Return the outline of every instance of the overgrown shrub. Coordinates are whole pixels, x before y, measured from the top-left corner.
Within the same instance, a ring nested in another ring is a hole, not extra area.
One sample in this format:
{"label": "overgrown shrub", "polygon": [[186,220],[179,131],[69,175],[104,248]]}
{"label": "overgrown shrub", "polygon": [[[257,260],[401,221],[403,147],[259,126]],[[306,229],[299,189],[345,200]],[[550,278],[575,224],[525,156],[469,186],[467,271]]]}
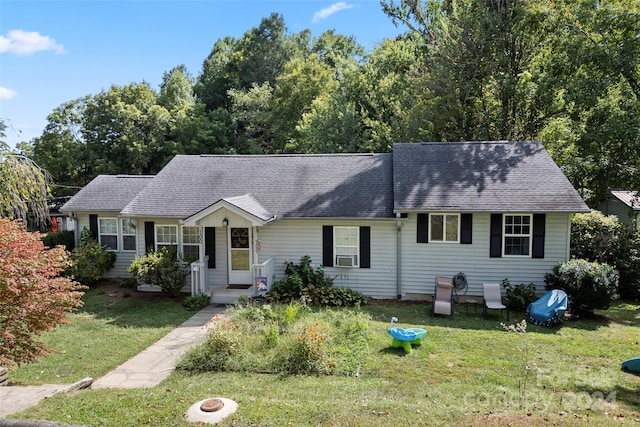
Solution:
{"label": "overgrown shrub", "polygon": [[162,291],[172,296],[178,296],[185,285],[189,271],[188,267],[177,259],[175,252],[163,247],[160,251],[151,251],[145,255],[140,257],[136,257],[127,270],[141,283],[161,286],[160,287]]}
{"label": "overgrown shrub", "polygon": [[88,286],[96,284],[103,276],[108,271],[114,266],[116,259],[116,253],[108,251],[106,246],[100,245],[93,237],[90,231],[86,227],[81,231],[78,247],[74,248],[70,257],[71,264],[66,273],[82,284]]}
{"label": "overgrown shrub", "polygon": [[62,231],[54,233],[52,232],[45,233],[42,237],[43,244],[49,248],[53,248],[57,246],[64,246],[67,251],[72,251],[75,247],[75,240],[73,231]]}
{"label": "overgrown shrub", "polygon": [[208,306],[211,302],[211,296],[204,294],[197,295],[191,295],[186,297],[183,302],[183,306],[190,311],[197,311],[202,309]]}
{"label": "overgrown shrub", "polygon": [[285,271],[287,278],[274,283],[271,289],[266,295],[267,299],[278,302],[288,302],[302,299],[313,305],[332,306],[352,306],[364,304],[368,298],[362,294],[349,288],[333,288],[333,280],[324,274],[322,267],[318,267],[311,263],[310,257],[305,255],[300,260],[299,265],[287,260]]}
{"label": "overgrown shrub", "polygon": [[318,287],[311,285],[303,290],[304,295],[309,304],[325,306],[358,306],[363,305],[367,302],[368,297],[350,288]]}
{"label": "overgrown shrub", "polygon": [[545,275],[546,290],[561,289],[566,292],[569,300],[569,309],[574,316],[589,315],[596,309],[608,310],[611,301],[617,298],[618,273],[614,267],[607,264],[592,262],[581,259],[573,259],[566,262],[562,262],[555,266],[552,272]]}
{"label": "overgrown shrub", "polygon": [[253,372],[280,374],[297,374],[358,375],[369,350],[371,316],[359,310],[339,309],[311,309],[298,301],[286,304],[258,304],[254,302],[244,306],[233,306],[227,309],[224,319],[216,318],[207,341],[190,351],[178,365],[180,369],[193,372],[220,371]]}
{"label": "overgrown shrub", "polygon": [[296,340],[289,350],[284,356],[283,367],[286,372],[294,374],[315,373],[313,374],[325,373],[329,373],[333,364],[327,355],[328,349],[327,342],[328,330],[328,326],[318,322],[314,324],[306,325],[301,333],[297,335]]}
{"label": "overgrown shrub", "polygon": [[519,284],[515,286],[511,285],[508,279],[504,279],[501,284],[505,290],[505,294],[508,301],[509,309],[513,311],[519,311],[524,312],[530,303],[534,302],[537,298],[535,291],[535,287],[533,283],[526,284]]}
{"label": "overgrown shrub", "polygon": [[182,360],[178,363],[177,368],[181,370],[196,372],[218,371],[222,371],[226,370],[228,361],[231,356],[235,354],[239,347],[239,339],[238,328],[231,322],[216,316],[215,325],[208,333],[206,341],[202,344],[195,347],[188,351]]}
{"label": "overgrown shrub", "polygon": [[640,232],[627,224],[622,223],[614,216],[606,216],[596,210],[589,213],[577,214],[572,217],[571,238],[571,256],[575,258],[612,265],[618,270],[620,277],[618,288],[618,292],[623,299],[640,299]]}
{"label": "overgrown shrub", "polygon": [[310,285],[317,287],[330,287],[332,284],[332,280],[324,274],[322,267],[312,264],[311,259],[307,254],[300,259],[300,263],[296,264],[291,261],[286,261],[285,273],[288,278],[275,282],[267,296],[274,298],[279,301],[287,301],[298,300],[302,295],[304,289]]}

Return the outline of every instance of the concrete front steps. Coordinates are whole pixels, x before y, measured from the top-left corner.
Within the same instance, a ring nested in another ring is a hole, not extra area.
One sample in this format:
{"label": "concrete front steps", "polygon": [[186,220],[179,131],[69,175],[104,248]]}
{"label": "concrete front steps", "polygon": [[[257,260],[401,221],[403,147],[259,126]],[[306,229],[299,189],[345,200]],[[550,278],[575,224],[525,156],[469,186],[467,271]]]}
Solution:
{"label": "concrete front steps", "polygon": [[217,286],[219,287],[209,287],[211,294],[212,292],[211,303],[214,304],[233,304],[242,296],[250,297],[254,295],[254,288],[244,289],[232,289],[225,287]]}
{"label": "concrete front steps", "polygon": [[[227,305],[235,303],[241,296],[252,297],[254,294],[253,286],[247,289],[237,289],[229,288],[225,285],[220,286],[209,286],[209,293],[212,295],[211,300],[211,304]],[[161,292],[160,286],[146,285],[139,285],[136,290],[143,292]],[[184,293],[190,293],[191,289],[185,286],[182,291]]]}

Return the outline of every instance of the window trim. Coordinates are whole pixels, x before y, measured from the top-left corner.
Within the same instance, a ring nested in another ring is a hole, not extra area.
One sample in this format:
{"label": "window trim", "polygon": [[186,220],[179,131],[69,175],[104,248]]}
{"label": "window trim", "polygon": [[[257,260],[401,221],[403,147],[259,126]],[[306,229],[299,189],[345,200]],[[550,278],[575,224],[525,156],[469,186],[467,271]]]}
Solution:
{"label": "window trim", "polygon": [[[106,246],[106,244],[102,243],[102,236],[116,236],[116,248],[111,248],[107,247],[107,251],[114,252],[118,252],[120,248],[119,245],[119,239],[118,227],[119,223],[118,218],[114,217],[98,217],[97,221],[97,225],[98,241],[101,246]],[[114,233],[102,233],[102,221],[108,221],[106,220],[115,221],[116,229],[115,235]]]}
{"label": "window trim", "polygon": [[[435,213],[430,213],[428,220],[428,241],[433,243],[454,244],[459,244],[461,235],[461,213],[445,212],[437,212]],[[447,216],[455,216],[457,219],[456,240],[446,240],[447,232],[447,222],[446,220]],[[432,223],[433,219],[438,216],[443,218],[442,226],[443,238],[442,240],[434,239],[432,234],[434,228]]]}
{"label": "window trim", "polygon": [[[160,249],[159,246],[175,246],[177,252],[179,247],[178,236],[179,238],[178,231],[178,225],[172,224],[154,224],[154,240],[155,250],[157,251]],[[176,241],[168,243],[159,243],[158,238],[158,234],[159,236],[158,229],[161,227],[170,227],[175,229],[175,237]]]}
{"label": "window trim", "polygon": [[[182,257],[186,256],[185,255],[185,249],[184,251],[185,246],[196,247],[198,248],[198,257],[196,261],[200,259],[202,255],[203,251],[202,245],[203,241],[203,234],[202,227],[196,226],[181,226],[180,231],[181,240],[180,251]],[[195,229],[197,232],[197,237],[198,243],[185,243],[185,229]]]}
{"label": "window trim", "polygon": [[[129,218],[119,218],[119,228],[120,238],[119,236],[120,242],[120,252],[129,252],[133,253],[137,251],[137,225],[133,219]],[[134,236],[134,249],[125,249],[124,240],[126,236]],[[133,225],[134,230],[133,234],[129,233],[125,233],[124,226],[124,221],[130,221]]]}
{"label": "window trim", "polygon": [[[360,252],[361,248],[360,235],[360,226],[333,226],[333,265],[338,267],[338,257],[351,256],[354,258],[354,263],[351,267],[356,268],[360,268],[361,259]],[[355,230],[355,246],[338,245],[338,240],[337,236],[338,230]],[[355,254],[351,253],[344,253],[338,250],[339,247],[351,247],[355,248]]]}
{"label": "window trim", "polygon": [[[501,229],[502,235],[502,256],[509,258],[532,258],[534,231],[534,221],[533,214],[521,213],[503,213],[502,218],[502,225]],[[506,254],[507,246],[506,239],[510,237],[528,237],[528,254]],[[507,233],[506,229],[508,225],[507,222],[507,217],[528,217],[529,221],[528,225],[529,229],[529,234],[522,234]]]}

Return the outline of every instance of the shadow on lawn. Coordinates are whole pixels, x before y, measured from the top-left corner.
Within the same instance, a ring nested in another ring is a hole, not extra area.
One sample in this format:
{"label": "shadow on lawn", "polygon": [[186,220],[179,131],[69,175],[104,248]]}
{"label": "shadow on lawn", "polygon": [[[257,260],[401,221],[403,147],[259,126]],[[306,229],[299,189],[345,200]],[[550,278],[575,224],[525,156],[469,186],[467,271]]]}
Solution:
{"label": "shadow on lawn", "polygon": [[144,293],[129,289],[115,288],[107,288],[101,286],[89,289],[83,298],[84,305],[78,312],[89,314],[98,318],[108,320],[109,324],[121,327],[142,328],[155,328],[169,326],[177,326],[196,313],[188,311],[182,306],[183,297],[171,298],[161,294],[154,294]]}
{"label": "shadow on lawn", "polygon": [[581,390],[581,392],[585,393],[592,399],[598,399],[602,401],[606,401],[612,403],[623,403],[632,407],[632,408],[636,408],[640,407],[640,378],[638,384],[635,390],[621,385],[616,385],[611,389],[599,389],[591,387]]}

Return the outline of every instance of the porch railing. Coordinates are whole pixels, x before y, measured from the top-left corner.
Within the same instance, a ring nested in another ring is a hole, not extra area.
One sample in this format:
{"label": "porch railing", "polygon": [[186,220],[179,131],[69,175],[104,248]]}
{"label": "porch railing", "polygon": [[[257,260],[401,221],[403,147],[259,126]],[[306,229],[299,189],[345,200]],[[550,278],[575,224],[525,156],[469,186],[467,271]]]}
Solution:
{"label": "porch railing", "polygon": [[190,264],[191,272],[191,295],[208,294],[208,255],[203,260],[199,260],[195,261]]}
{"label": "porch railing", "polygon": [[259,264],[253,264],[253,278],[254,276],[253,290],[254,296],[259,295],[269,290],[270,290],[272,284],[275,276],[274,263],[273,258],[270,258],[265,261]]}

